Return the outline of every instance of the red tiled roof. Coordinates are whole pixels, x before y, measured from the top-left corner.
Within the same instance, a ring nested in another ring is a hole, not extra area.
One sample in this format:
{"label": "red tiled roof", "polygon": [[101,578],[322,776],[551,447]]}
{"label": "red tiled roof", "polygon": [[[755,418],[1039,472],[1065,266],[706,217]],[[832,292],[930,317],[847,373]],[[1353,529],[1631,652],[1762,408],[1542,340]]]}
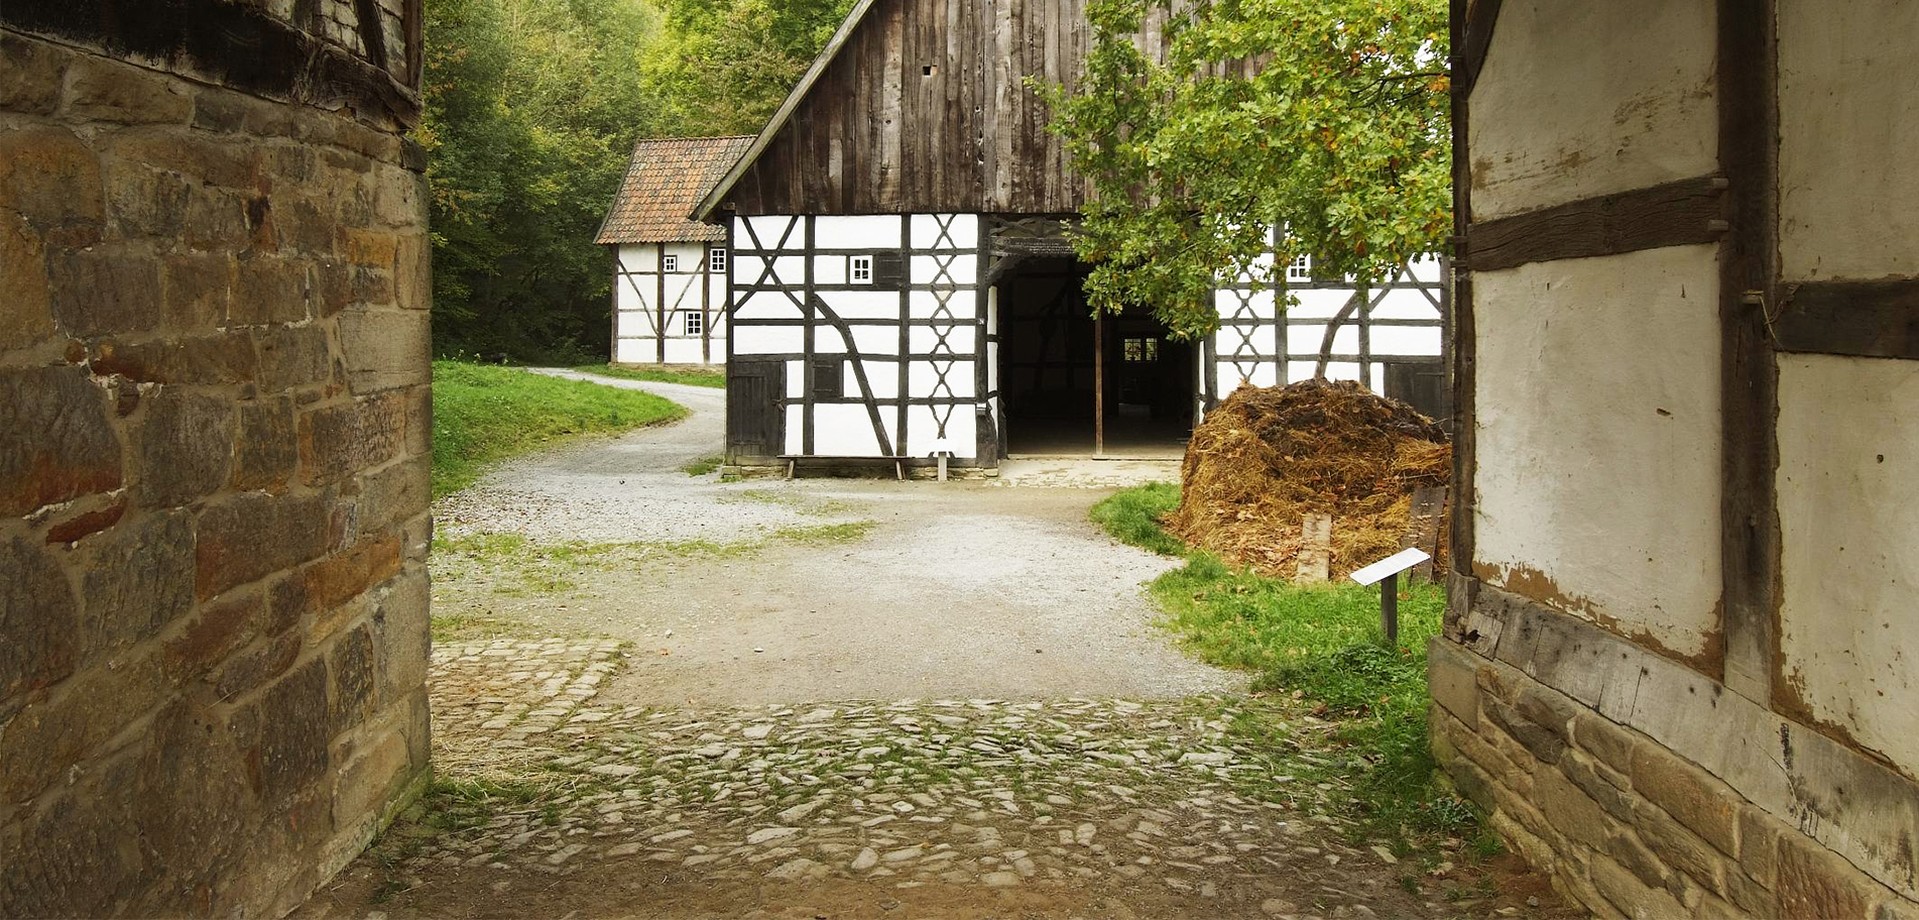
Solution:
{"label": "red tiled roof", "polygon": [[655,139],[638,141],[619,193],[595,241],[600,243],[724,241],[725,228],[690,219],[695,206],[729,170],[753,140],[751,136]]}

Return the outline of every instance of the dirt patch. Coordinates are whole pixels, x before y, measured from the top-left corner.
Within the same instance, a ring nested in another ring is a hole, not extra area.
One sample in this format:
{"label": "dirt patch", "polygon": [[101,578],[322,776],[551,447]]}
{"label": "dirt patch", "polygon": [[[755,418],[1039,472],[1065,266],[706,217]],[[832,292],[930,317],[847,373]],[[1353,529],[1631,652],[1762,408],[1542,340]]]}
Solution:
{"label": "dirt patch", "polygon": [[1181,467],[1182,505],[1165,521],[1169,530],[1193,545],[1270,576],[1293,578],[1305,542],[1302,523],[1308,513],[1332,516],[1331,571],[1336,578],[1403,547],[1416,489],[1445,486],[1450,482],[1451,448],[1440,426],[1403,403],[1375,395],[1354,381],[1308,380],[1281,388],[1240,387],[1209,415],[1195,432]]}

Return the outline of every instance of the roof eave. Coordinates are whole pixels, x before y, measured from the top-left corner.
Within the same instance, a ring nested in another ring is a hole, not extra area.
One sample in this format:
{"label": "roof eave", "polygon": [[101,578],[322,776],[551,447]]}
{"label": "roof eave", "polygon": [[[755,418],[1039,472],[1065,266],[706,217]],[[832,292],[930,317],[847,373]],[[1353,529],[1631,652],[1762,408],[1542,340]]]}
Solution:
{"label": "roof eave", "polygon": [[767,124],[729,171],[700,202],[691,215],[691,219],[704,221],[725,199],[737,182],[752,165],[790,119],[799,104],[840,51],[876,0],[859,0],[844,22]]}

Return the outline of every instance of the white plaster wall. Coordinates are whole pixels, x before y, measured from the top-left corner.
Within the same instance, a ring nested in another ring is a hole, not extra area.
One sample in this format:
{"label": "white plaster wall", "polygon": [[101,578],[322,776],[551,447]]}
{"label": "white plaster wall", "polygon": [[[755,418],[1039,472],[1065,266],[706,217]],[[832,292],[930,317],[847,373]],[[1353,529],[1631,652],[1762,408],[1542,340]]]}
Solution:
{"label": "white plaster wall", "polygon": [[1913,652],[1912,639],[1919,627],[1919,437],[1919,361],[1782,354],[1779,360],[1779,496],[1784,591],[1780,639],[1785,681],[1818,720],[1841,726],[1861,744],[1882,754],[1910,775],[1919,775],[1919,659]]}
{"label": "white plaster wall", "polygon": [[1488,581],[1685,656],[1705,652],[1718,625],[1716,609],[1721,595],[1720,536],[1721,448],[1716,246],[1691,246],[1530,265],[1507,271],[1476,273],[1477,367],[1475,571]]}
{"label": "white plaster wall", "polygon": [[1919,117],[1919,4],[1908,0],[1783,0],[1778,4],[1781,139],[1780,152],[1780,253],[1784,279],[1791,281],[1919,276]]}
{"label": "white plaster wall", "polygon": [[[678,259],[677,271],[665,274],[665,363],[723,363],[726,355],[726,307],[729,290],[726,273],[706,275],[707,243],[666,243],[665,253]],[[652,363],[661,361],[660,296],[661,291],[660,248],[657,244],[629,244],[618,247],[614,280],[615,320],[614,361],[622,363]],[[685,335],[685,313],[706,312],[711,342],[711,361],[707,361],[701,335]],[[706,302],[701,297],[702,281],[706,287]]]}
{"label": "white plaster wall", "polygon": [[1584,198],[1710,174],[1716,170],[1717,121],[1713,73],[1716,57],[1714,0],[1535,0],[1502,6],[1487,63],[1472,96],[1473,219],[1484,220]]}
{"label": "white plaster wall", "polygon": [[[867,250],[898,249],[901,245],[901,219],[895,215],[865,215],[861,216],[820,216],[815,223],[815,248],[825,248]],[[788,248],[801,248],[803,242],[797,234]]]}

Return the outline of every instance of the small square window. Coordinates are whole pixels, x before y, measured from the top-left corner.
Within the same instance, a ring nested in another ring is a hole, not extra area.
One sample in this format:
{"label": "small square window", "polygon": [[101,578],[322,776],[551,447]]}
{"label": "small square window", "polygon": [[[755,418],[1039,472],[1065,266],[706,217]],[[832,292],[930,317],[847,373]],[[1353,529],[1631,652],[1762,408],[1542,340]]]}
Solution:
{"label": "small square window", "polygon": [[697,336],[702,335],[704,328],[704,314],[697,312],[687,312],[684,318],[684,334],[688,336]]}
{"label": "small square window", "polygon": [[669,273],[678,271],[678,258],[676,254],[668,254],[662,256],[661,263],[661,271]]}
{"label": "small square window", "polygon": [[708,252],[708,270],[714,273],[723,273],[727,271],[728,265],[728,249],[715,247]]}
{"label": "small square window", "polygon": [[873,270],[874,258],[869,255],[849,256],[848,274],[849,282],[859,284],[870,284],[873,280]]}
{"label": "small square window", "polygon": [[1292,281],[1309,282],[1313,280],[1312,269],[1312,261],[1309,256],[1301,255],[1294,259],[1288,266],[1286,270],[1286,281]]}

